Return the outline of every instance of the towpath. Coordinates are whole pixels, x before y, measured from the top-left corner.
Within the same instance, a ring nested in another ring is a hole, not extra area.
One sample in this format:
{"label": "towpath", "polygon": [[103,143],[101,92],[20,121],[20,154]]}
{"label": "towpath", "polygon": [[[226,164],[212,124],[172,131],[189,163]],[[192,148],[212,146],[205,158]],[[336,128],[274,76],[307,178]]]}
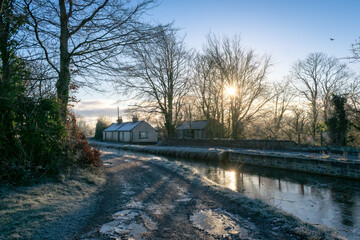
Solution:
{"label": "towpath", "polygon": [[128,152],[107,150],[103,148],[104,153],[102,157],[108,181],[100,193],[99,198],[94,210],[94,215],[87,219],[87,224],[76,234],[75,239],[311,239],[335,239],[330,232],[325,232],[313,226],[304,223],[291,216],[284,215],[260,202],[239,196],[231,198],[232,194],[226,194],[198,181],[192,180],[185,175],[192,177],[192,173],[181,170],[173,163],[165,163],[159,158],[149,155]]}

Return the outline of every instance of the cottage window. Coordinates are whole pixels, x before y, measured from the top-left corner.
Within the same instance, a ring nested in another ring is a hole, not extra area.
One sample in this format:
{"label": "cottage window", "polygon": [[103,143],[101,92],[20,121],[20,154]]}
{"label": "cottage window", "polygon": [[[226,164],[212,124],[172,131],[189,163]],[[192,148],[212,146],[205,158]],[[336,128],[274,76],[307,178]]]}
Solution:
{"label": "cottage window", "polygon": [[140,131],[139,134],[139,139],[147,139],[148,137],[148,132],[146,131]]}

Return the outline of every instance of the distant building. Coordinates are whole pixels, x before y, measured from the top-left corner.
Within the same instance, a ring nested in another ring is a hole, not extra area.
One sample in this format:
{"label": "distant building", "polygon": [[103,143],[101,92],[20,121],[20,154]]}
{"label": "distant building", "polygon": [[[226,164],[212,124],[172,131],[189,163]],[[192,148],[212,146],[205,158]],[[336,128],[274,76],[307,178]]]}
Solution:
{"label": "distant building", "polygon": [[198,139],[200,139],[207,138],[206,133],[207,121],[205,120],[200,120],[198,121],[188,121],[183,123],[179,126],[176,129],[176,136],[179,138]]}
{"label": "distant building", "polygon": [[122,122],[122,118],[119,118],[117,123],[113,123],[107,128],[103,132],[103,140],[106,141],[127,142],[132,143],[157,143],[157,133],[155,129],[145,121],[139,121],[135,116],[132,122]]}

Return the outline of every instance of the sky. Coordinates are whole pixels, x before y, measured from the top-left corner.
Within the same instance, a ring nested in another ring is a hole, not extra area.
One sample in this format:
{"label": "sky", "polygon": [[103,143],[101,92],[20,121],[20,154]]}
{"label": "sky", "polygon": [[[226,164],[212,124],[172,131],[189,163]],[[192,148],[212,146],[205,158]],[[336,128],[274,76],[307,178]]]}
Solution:
{"label": "sky", "polygon": [[[180,33],[185,36],[185,42],[188,48],[200,51],[206,40],[206,36],[210,33],[220,37],[225,35],[229,36],[240,35],[243,46],[249,49],[254,49],[257,54],[261,55],[266,54],[271,56],[273,65],[268,77],[270,81],[281,81],[289,72],[292,64],[298,60],[303,59],[310,53],[317,52],[322,52],[341,59],[350,56],[351,44],[360,37],[360,0],[218,0],[161,0],[159,5],[146,13],[144,19],[157,23],[166,23],[173,22],[174,26],[179,29]],[[115,93],[110,85],[103,85],[108,91],[101,93],[89,90],[81,89],[78,95],[80,102],[76,105],[74,110],[93,126],[99,116],[105,116],[111,121],[115,121],[117,114],[117,107],[120,107],[124,120],[130,119],[124,112],[130,99],[125,99],[121,93]],[[340,61],[347,62],[354,71],[360,72],[360,65],[344,59]],[[336,39],[330,42],[330,38]]]}

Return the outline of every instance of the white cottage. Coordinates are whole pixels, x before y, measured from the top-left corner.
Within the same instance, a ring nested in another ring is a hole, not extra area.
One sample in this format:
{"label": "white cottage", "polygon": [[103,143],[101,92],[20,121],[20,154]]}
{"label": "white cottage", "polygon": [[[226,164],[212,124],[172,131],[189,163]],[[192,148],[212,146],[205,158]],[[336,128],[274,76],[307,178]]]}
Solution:
{"label": "white cottage", "polygon": [[157,133],[155,129],[145,121],[139,121],[134,117],[132,122],[123,122],[120,118],[117,123],[113,123],[107,128],[103,131],[103,140],[106,141],[127,142],[136,143],[157,143]]}
{"label": "white cottage", "polygon": [[176,134],[178,138],[198,139],[201,139],[206,138],[206,133],[207,121],[205,120],[200,120],[198,121],[188,121],[183,123],[179,126],[176,129]]}

